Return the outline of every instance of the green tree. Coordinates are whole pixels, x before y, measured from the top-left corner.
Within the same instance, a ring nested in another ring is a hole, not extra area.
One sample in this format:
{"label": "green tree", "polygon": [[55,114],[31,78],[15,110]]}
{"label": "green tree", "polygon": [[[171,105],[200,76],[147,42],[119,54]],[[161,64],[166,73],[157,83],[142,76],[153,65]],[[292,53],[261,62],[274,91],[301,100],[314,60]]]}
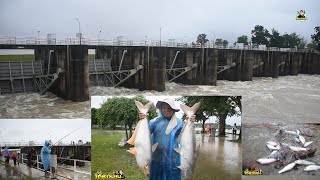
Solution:
{"label": "green tree", "polygon": [[317,48],[316,48],[319,52],[320,50],[320,26],[314,28],[316,32],[315,34],[311,35],[311,37],[314,43],[317,44]]}
{"label": "green tree", "polygon": [[313,40],[312,39],[311,43],[307,44],[307,50],[312,52],[313,51],[317,50],[318,48],[318,47],[317,43]]}
{"label": "green tree", "polygon": [[277,30],[273,29],[272,28],[272,33],[270,37],[270,39],[269,46],[272,47],[283,47],[284,41],[284,37],[280,35],[280,34]]}
{"label": "green tree", "polygon": [[306,44],[303,38],[301,38],[298,34],[294,33],[289,34],[285,33],[283,36],[284,40],[284,44],[283,47],[290,48],[294,48],[296,46],[300,48],[304,48],[305,44]]}
{"label": "green tree", "polygon": [[[148,101],[142,97],[140,96],[138,97],[131,98],[121,97],[115,97],[110,99],[102,105],[98,112],[98,117],[100,121],[105,121],[113,130],[118,125],[124,125],[126,130],[126,138],[131,137],[132,133],[132,128],[135,123],[139,120],[139,113],[137,108],[135,105],[134,100],[139,100],[142,104],[146,104]],[[157,108],[153,107],[149,110],[149,117],[150,119],[155,117],[156,115],[156,109]],[[130,135],[128,135],[127,128],[128,126],[130,133]]]}
{"label": "green tree", "polygon": [[262,26],[261,25],[257,25],[253,28],[255,29],[251,31],[252,36],[251,39],[253,44],[258,45],[268,45],[269,40],[270,36],[270,35],[269,31]]}
{"label": "green tree", "polygon": [[235,43],[244,43],[244,45],[248,45],[248,37],[245,35],[243,35],[237,38],[237,42]]}
{"label": "green tree", "polygon": [[[202,121],[202,131],[203,133],[205,128],[204,125],[206,120],[211,116],[216,116],[219,121],[219,136],[225,136],[225,121],[227,117],[227,116],[240,115],[241,115],[241,97],[233,96],[186,96],[179,99],[187,105],[190,106],[194,105],[197,102],[201,101],[201,105],[199,109],[196,114],[196,121]],[[240,107],[240,112],[239,110],[238,112],[236,107]]]}
{"label": "green tree", "polygon": [[223,40],[220,38],[218,38],[217,40],[216,38],[215,45],[222,46],[223,44]]}
{"label": "green tree", "polygon": [[228,41],[227,40],[223,40],[222,43],[223,46],[226,47],[228,46]]}
{"label": "green tree", "polygon": [[206,42],[210,41],[207,39],[207,35],[203,33],[201,34],[199,34],[197,38],[197,41],[196,42],[201,44],[202,47]]}
{"label": "green tree", "polygon": [[95,108],[91,108],[91,124],[93,125],[97,125],[98,123],[97,113],[97,109]]}

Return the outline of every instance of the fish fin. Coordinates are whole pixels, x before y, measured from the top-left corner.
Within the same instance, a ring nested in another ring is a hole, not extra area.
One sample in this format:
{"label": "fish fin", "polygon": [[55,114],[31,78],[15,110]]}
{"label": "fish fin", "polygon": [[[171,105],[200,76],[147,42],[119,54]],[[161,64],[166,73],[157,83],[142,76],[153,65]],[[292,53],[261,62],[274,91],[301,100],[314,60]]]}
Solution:
{"label": "fish fin", "polygon": [[194,113],[195,112],[198,110],[201,104],[200,102],[196,103],[191,107],[191,109]]}
{"label": "fish fin", "polygon": [[181,153],[181,148],[174,148],[174,149],[177,153]]}
{"label": "fish fin", "polygon": [[137,155],[137,152],[136,148],[130,148],[130,153],[135,155],[136,153]]}
{"label": "fish fin", "polygon": [[186,170],[185,166],[183,166],[180,165],[176,167],[180,169],[180,170],[185,171]]}
{"label": "fish fin", "polygon": [[150,174],[149,166],[145,161],[144,167],[144,171],[145,175],[149,176]]}
{"label": "fish fin", "polygon": [[140,121],[139,121],[136,127],[134,132],[131,137],[127,142],[129,144],[134,145],[134,143],[136,136],[140,123]]}
{"label": "fish fin", "polygon": [[143,109],[147,110],[148,113],[149,109],[154,105],[152,104],[154,103],[150,102],[145,105],[144,105],[140,102],[139,101],[135,101],[135,104],[139,110],[140,111]]}
{"label": "fish fin", "polygon": [[174,116],[173,116],[168,125],[166,129],[166,133],[165,131],[166,135],[167,135],[171,133],[172,129],[173,129],[177,126],[178,122],[177,124],[177,118]]}
{"label": "fish fin", "polygon": [[156,149],[158,145],[158,143],[157,143],[153,145],[152,146],[152,151],[153,153]]}
{"label": "fish fin", "polygon": [[195,148],[196,156],[198,156],[200,149],[200,144]]}
{"label": "fish fin", "polygon": [[197,102],[199,103],[195,103],[192,107],[190,107],[184,104],[181,104],[180,106],[183,111],[183,112],[187,114],[187,112],[192,112],[193,115],[197,110],[198,110],[200,106],[200,102]]}

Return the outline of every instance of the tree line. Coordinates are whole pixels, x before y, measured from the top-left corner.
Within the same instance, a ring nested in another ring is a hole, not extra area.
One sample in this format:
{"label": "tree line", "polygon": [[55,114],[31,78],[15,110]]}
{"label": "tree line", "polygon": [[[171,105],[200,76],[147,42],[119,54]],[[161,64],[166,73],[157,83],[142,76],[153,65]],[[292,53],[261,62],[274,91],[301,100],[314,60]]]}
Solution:
{"label": "tree line", "polygon": [[[242,43],[245,45],[251,45],[256,48],[259,45],[265,45],[268,47],[289,48],[293,48],[298,47],[296,48],[302,49],[306,48],[309,50],[316,50],[320,51],[320,27],[316,27],[313,29],[317,32],[311,36],[312,41],[308,45],[305,39],[295,32],[291,33],[286,33],[282,34],[277,30],[273,28],[270,31],[261,25],[256,25],[251,32],[251,39],[246,35],[242,35],[238,37],[236,42],[234,44],[238,43]],[[203,33],[198,35],[197,39],[197,43],[199,43],[202,45],[209,41],[206,34]],[[227,47],[229,41],[219,38],[215,40],[215,45]]]}

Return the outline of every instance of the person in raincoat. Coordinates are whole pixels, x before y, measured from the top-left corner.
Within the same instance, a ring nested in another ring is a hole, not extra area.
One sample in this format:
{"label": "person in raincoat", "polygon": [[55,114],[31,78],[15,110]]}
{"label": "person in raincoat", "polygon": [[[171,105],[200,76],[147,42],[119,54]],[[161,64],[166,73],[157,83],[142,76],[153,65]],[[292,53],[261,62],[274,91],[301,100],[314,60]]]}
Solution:
{"label": "person in raincoat", "polygon": [[8,147],[6,146],[4,150],[5,164],[9,164],[10,154]]}
{"label": "person in raincoat", "polygon": [[[181,169],[177,168],[180,164],[180,154],[175,151],[174,148],[178,148],[178,138],[182,129],[184,124],[181,119],[179,119],[175,116],[175,112],[177,112],[180,110],[175,106],[175,102],[171,99],[165,99],[162,101],[158,101],[156,106],[159,110],[159,117],[154,119],[149,122],[150,127],[150,131],[152,135],[152,145],[158,143],[157,149],[153,152],[151,161],[150,180],[181,180],[182,176]],[[141,119],[145,119],[146,115],[140,112],[139,117]],[[195,115],[190,118],[191,122],[195,120]]]}
{"label": "person in raincoat", "polygon": [[50,159],[51,147],[54,145],[52,145],[50,140],[46,140],[43,147],[42,146],[41,153],[41,161],[42,161],[45,172],[45,177],[49,177],[50,167]]}

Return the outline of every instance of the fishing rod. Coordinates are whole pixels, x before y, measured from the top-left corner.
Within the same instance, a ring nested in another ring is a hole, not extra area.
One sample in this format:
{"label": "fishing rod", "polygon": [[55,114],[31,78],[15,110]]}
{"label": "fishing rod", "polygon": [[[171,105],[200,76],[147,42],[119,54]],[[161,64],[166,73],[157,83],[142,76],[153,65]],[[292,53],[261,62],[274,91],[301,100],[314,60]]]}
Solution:
{"label": "fishing rod", "polygon": [[76,129],[65,136],[55,143],[53,145],[57,144],[59,142],[63,139],[70,135],[71,134],[81,128],[78,128]]}
{"label": "fishing rod", "polygon": [[3,141],[6,147],[6,143],[2,135],[0,134]]}

